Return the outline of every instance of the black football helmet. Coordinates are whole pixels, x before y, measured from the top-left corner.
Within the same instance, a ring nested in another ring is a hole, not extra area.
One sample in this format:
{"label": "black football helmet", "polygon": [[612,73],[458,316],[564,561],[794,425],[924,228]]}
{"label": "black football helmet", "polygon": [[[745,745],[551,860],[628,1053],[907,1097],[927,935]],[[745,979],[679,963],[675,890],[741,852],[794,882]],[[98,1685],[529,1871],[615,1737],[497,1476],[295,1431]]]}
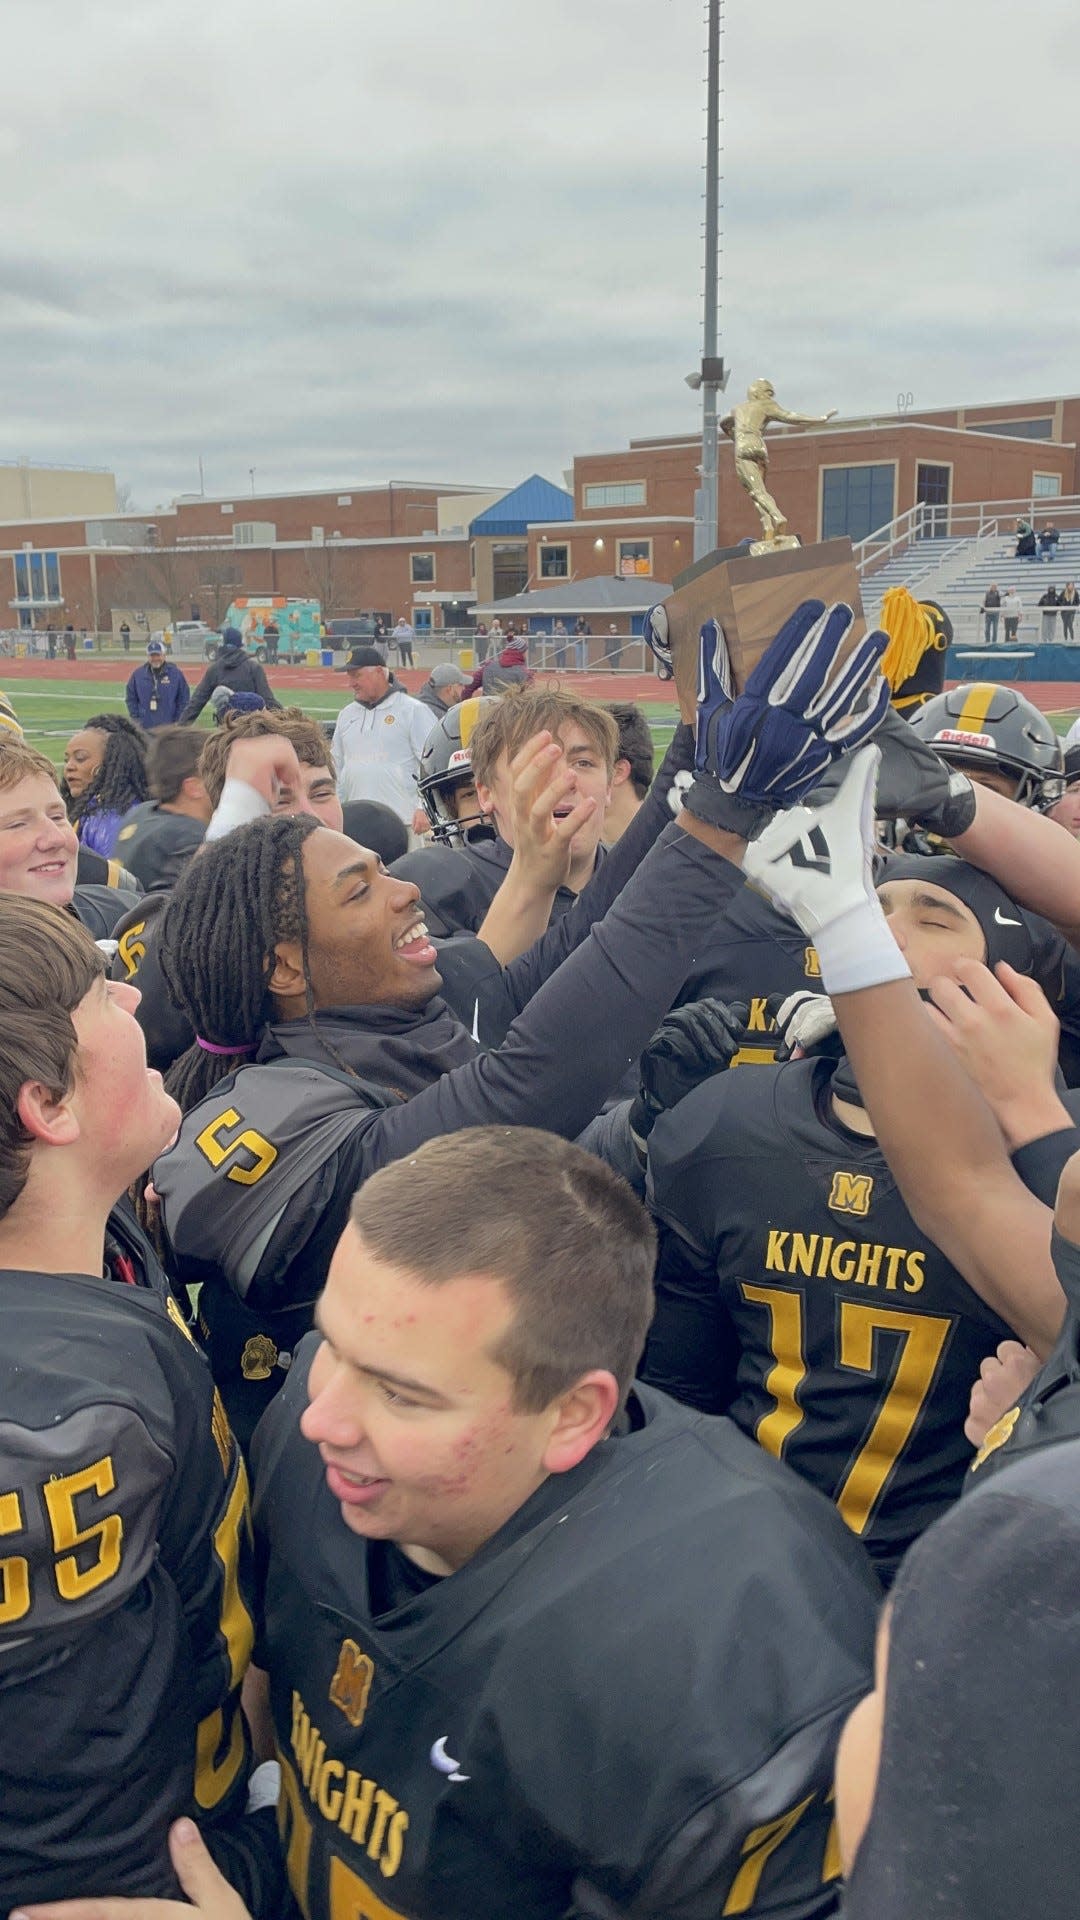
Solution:
{"label": "black football helmet", "polygon": [[470,743],[477,724],[484,714],[498,704],[494,698],[472,697],[450,708],[436,722],[421,751],[418,776],[419,796],[432,825],[433,837],[444,844],[472,843],[497,837],[493,822],[478,810],[459,819],[449,801],[456,787],[473,780]]}
{"label": "black football helmet", "polygon": [[1007,686],[989,683],[969,683],[940,694],[918,709],[909,720],[913,729],[947,764],[963,769],[983,767],[994,769],[1017,782],[1013,798],[1020,804],[1041,811],[1056,803],[1064,788],[1062,746],[1049,720],[1026,697]]}

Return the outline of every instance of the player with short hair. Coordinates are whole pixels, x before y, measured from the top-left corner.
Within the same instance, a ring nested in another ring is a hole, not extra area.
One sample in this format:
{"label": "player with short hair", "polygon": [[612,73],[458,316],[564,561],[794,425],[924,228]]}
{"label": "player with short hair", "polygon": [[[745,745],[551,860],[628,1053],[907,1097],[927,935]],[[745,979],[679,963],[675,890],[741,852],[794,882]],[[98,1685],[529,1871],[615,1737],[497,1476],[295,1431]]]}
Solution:
{"label": "player with short hair", "polygon": [[511,764],[528,740],[544,729],[562,746],[575,780],[562,805],[568,813],[579,798],[590,797],[596,802],[592,815],[574,838],[569,871],[536,930],[539,934],[550,917],[567,912],[598,866],[618,747],[617,727],[604,708],[556,689],[524,688],[495,700],[465,701],[436,726],[421,756],[419,788],[438,844],[418,849],[393,864],[393,874],[419,886],[432,935],[443,937],[459,932],[478,933],[488,910],[512,863],[514,843]]}
{"label": "player with short hair", "polygon": [[56,907],[6,893],[0,901],[0,1292],[4,1321],[0,1437],[0,1715],[0,1887],[4,1908],[84,1890],[168,1895],[176,1887],[165,1844],[170,1822],[188,1808],[215,1833],[212,1843],[254,1899],[274,1859],[265,1835],[236,1822],[245,1805],[249,1748],[238,1695],[252,1640],[246,1600],[247,1498],[244,1471],[212,1382],[158,1270],[139,1276],[128,1255],[112,1248],[115,1203],[176,1128],[178,1110],[146,1063],[132,988],[105,982],[103,958],[86,931]]}
{"label": "player with short hair", "polygon": [[103,870],[114,869],[113,884],[78,883],[80,850],[51,761],[20,738],[0,736],[0,890],[27,895],[68,910],[86,925],[94,938],[110,938],[116,926],[138,901],[136,891],[118,884],[123,874],[118,862],[101,863]]}
{"label": "player with short hair", "polygon": [[615,719],[619,734],[617,755],[613,772],[611,800],[605,817],[603,835],[605,844],[611,845],[629,824],[647,794],[654,773],[654,747],[651,729],[643,711],[634,701],[605,703],[606,709]]}
{"label": "player with short hair", "polygon": [[[840,1721],[869,1684],[876,1592],[863,1555],[821,1497],[753,1448],[730,1423],[697,1415],[632,1380],[652,1305],[653,1239],[645,1211],[611,1172],[575,1146],[531,1129],[490,1128],[440,1138],[374,1176],[355,1198],[319,1303],[319,1325],[255,1438],[256,1527],[263,1588],[258,1654],[268,1673],[269,1728],[282,1763],[280,1821],[293,1897],[310,1920],[349,1912],[387,1920],[437,1913],[444,1920],[595,1920],[596,1916],[714,1920],[723,1913],[817,1920],[836,1912],[838,1860],[832,1816],[832,1764]],[[205,1864],[186,1887],[204,1914],[236,1914],[222,1881]],[[99,1920],[126,1920],[122,1903]]]}
{"label": "player with short hair", "polygon": [[131,809],[122,822],[115,842],[119,852],[144,891],[171,887],[201,842],[214,809],[198,771],[202,747],[201,736],[180,725],[159,727],[151,734],[147,752],[147,778],[151,798]]}

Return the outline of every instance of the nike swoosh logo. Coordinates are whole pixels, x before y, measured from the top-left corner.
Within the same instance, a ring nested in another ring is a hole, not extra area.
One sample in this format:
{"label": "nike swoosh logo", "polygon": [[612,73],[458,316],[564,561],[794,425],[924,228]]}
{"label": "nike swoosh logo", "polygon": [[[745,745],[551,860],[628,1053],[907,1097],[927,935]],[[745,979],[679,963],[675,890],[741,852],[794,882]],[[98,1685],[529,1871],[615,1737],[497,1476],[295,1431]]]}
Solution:
{"label": "nike swoosh logo", "polygon": [[1003,926],[1010,926],[1021,927],[1023,923],[1019,920],[1010,918],[1003,915],[1000,908],[995,908],[994,919],[997,924]]}
{"label": "nike swoosh logo", "polygon": [[471,1036],[478,1045],[480,1044],[479,1027],[479,998],[477,997],[474,1004],[474,1014],[471,1032]]}
{"label": "nike swoosh logo", "polygon": [[442,1736],[432,1744],[429,1756],[431,1766],[454,1782],[466,1782],[471,1778],[459,1770],[459,1762],[446,1752],[447,1736]]}

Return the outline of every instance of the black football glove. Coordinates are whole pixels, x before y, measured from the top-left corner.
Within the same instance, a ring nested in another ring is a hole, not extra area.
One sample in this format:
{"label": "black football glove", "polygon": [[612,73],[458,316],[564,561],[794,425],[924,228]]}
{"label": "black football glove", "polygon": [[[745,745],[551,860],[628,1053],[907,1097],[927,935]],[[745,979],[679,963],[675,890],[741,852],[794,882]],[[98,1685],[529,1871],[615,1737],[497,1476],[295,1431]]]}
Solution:
{"label": "black football glove", "polygon": [[885,820],[900,817],[949,841],[969,829],[975,817],[976,797],[971,781],[962,773],[949,767],[915,731],[891,706],[884,716],[873,738],[881,753],[874,812]]}
{"label": "black football glove", "polygon": [[658,1115],[674,1106],[700,1082],[728,1068],[744,1040],[749,1008],[742,1004],[730,1005],[714,998],[706,998],[673,1010],[665,1017],[640,1056],[640,1089],[630,1108],[629,1125],[641,1154]]}

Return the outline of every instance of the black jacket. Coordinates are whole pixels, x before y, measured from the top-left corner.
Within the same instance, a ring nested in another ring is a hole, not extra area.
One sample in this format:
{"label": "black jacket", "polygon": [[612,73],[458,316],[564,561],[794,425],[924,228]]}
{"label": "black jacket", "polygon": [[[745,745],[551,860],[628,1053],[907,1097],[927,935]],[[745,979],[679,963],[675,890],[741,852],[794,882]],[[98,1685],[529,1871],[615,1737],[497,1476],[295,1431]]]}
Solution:
{"label": "black jacket", "polygon": [[281,704],[273,693],[262,666],[241,649],[227,648],[211,663],[195,691],[179,723],[187,726],[196,719],[217,687],[225,686],[232,692],[252,692],[262,696],[268,708],[280,710]]}
{"label": "black jacket", "polygon": [[116,843],[120,857],[144,891],[173,887],[176,883],[195,850],[203,842],[205,825],[192,817],[167,810],[159,802],[145,801],[131,809],[121,824]]}

